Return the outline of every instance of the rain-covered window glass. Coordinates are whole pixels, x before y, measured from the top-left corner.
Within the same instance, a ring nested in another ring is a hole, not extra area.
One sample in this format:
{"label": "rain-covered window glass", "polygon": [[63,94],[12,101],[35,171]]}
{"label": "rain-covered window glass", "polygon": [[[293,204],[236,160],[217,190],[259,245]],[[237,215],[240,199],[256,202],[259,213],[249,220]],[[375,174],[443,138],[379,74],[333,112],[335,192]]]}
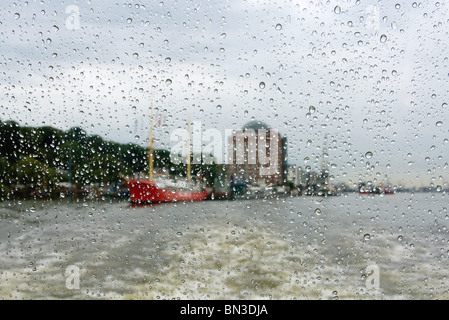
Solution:
{"label": "rain-covered window glass", "polygon": [[448,249],[449,73],[449,4],[445,1],[301,1],[226,0],[152,1],[72,1],[3,1],[0,10],[0,299],[121,299],[178,300],[389,299],[448,299]]}

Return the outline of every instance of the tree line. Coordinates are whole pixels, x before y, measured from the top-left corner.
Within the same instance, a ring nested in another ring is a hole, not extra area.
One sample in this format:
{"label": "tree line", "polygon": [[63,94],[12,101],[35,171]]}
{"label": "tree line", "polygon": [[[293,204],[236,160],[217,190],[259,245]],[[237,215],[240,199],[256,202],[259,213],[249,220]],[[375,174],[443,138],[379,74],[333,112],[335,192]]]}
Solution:
{"label": "tree line", "polygon": [[[140,173],[148,172],[148,149],[132,143],[124,144],[108,141],[97,135],[89,135],[81,128],[75,127],[65,131],[50,126],[36,127],[20,126],[16,121],[0,121],[0,200],[10,197],[19,186],[27,192],[39,191],[57,196],[62,182],[68,182],[80,188],[90,185],[111,185],[123,183],[123,177],[130,177]],[[154,157],[154,168],[161,170],[165,170],[168,176],[184,176],[186,170],[184,165],[176,165],[171,162],[169,150],[155,150]],[[212,184],[218,173],[218,167],[214,165],[197,165],[192,167],[192,175],[201,175],[207,184]]]}

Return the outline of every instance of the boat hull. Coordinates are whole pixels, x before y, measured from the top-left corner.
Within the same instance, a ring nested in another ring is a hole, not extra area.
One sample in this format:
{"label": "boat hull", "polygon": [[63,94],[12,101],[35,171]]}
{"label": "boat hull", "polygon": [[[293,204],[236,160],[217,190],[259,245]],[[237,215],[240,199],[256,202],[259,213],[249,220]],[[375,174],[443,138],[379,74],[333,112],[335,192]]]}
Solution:
{"label": "boat hull", "polygon": [[165,189],[159,188],[155,182],[151,180],[134,180],[136,179],[127,181],[127,183],[130,193],[130,198],[131,202],[136,204],[151,203],[173,202],[192,201],[201,201],[207,199],[209,193],[206,191],[197,192],[191,191],[184,191]]}

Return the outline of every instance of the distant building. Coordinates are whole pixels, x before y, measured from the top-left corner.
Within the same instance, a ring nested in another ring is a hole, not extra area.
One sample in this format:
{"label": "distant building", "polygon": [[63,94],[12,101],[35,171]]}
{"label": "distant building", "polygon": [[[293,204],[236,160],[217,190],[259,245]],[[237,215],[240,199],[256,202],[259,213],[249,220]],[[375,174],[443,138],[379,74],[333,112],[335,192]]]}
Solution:
{"label": "distant building", "polygon": [[287,181],[291,183],[294,187],[298,187],[306,185],[306,174],[300,166],[293,165],[289,165],[287,171]]}
{"label": "distant building", "polygon": [[239,185],[284,185],[286,181],[287,169],[287,141],[286,137],[282,137],[278,131],[259,121],[251,121],[244,126],[241,130],[236,130],[228,137],[227,146],[227,179],[232,183]]}

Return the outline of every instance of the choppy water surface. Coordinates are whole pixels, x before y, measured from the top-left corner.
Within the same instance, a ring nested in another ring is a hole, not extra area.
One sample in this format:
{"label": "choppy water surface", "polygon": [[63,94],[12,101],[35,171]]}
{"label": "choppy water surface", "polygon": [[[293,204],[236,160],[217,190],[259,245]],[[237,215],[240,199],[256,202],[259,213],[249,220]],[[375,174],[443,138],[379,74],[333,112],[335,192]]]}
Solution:
{"label": "choppy water surface", "polygon": [[[0,204],[0,298],[6,299],[266,299],[449,299],[447,274],[449,263],[447,195],[439,194],[400,194],[374,197],[351,194],[330,198],[297,197],[272,200],[218,201],[155,205],[134,207],[126,202],[13,202]],[[79,268],[80,289],[69,289],[66,285],[66,269],[71,265]],[[380,280],[378,289],[367,286],[367,266],[377,266]]]}

